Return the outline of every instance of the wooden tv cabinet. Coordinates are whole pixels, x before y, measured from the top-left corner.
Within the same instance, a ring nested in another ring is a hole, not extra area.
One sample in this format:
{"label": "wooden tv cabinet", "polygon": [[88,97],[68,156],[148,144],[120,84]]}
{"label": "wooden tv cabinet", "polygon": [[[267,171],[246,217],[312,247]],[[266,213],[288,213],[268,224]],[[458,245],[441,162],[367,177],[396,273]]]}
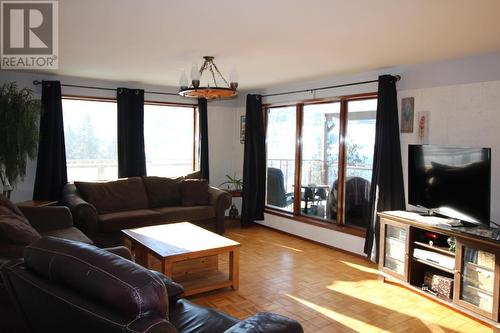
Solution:
{"label": "wooden tv cabinet", "polygon": [[[442,224],[446,220],[435,217],[423,217],[416,213],[401,211],[379,212],[380,222],[379,271],[382,279],[392,279],[413,290],[421,293],[495,327],[500,328],[499,322],[500,268],[500,236],[497,229],[481,227],[452,227]],[[432,290],[424,290],[424,277],[427,272],[440,276],[449,281],[452,279],[453,291],[449,298],[442,295],[437,296]],[[445,240],[451,237],[456,243],[455,251],[451,251]]]}

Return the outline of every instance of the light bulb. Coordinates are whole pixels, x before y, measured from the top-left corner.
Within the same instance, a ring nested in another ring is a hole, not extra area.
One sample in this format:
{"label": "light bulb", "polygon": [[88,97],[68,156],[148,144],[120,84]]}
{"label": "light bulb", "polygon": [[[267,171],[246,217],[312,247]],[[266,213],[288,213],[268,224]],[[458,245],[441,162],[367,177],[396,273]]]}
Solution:
{"label": "light bulb", "polygon": [[184,89],[188,87],[189,83],[187,78],[185,69],[184,68],[181,72],[181,74],[179,82],[181,89]]}
{"label": "light bulb", "polygon": [[196,65],[193,65],[191,71],[191,80],[195,80],[199,81],[201,77],[201,74],[199,70]]}
{"label": "light bulb", "polygon": [[230,85],[231,89],[236,90],[238,86],[238,82],[239,76],[237,71],[234,65],[230,74]]}
{"label": "light bulb", "polygon": [[233,65],[232,70],[230,74],[230,82],[232,82],[237,83],[239,79],[239,76],[235,66],[234,67]]}

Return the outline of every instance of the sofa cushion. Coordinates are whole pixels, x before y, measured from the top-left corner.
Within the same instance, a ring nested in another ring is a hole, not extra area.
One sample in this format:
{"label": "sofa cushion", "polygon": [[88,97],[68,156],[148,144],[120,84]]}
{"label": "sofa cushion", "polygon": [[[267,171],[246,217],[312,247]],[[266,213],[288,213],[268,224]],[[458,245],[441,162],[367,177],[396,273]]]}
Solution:
{"label": "sofa cushion", "polygon": [[113,309],[118,313],[132,320],[151,315],[164,316],[168,315],[168,301],[166,289],[162,281],[148,270],[128,260],[125,260],[119,256],[91,245],[52,237],[45,237],[26,247],[24,255],[25,263],[28,268],[54,283],[64,285],[68,288],[83,295],[87,298]]}
{"label": "sofa cushion", "polygon": [[22,245],[27,245],[40,238],[41,236],[27,221],[23,216],[19,216],[6,206],[0,206],[0,240],[2,243]]}
{"label": "sofa cushion", "polygon": [[154,209],[162,215],[164,221],[173,222],[192,221],[209,219],[215,217],[215,211],[213,206],[193,206],[189,207],[178,206],[174,207],[165,207]]}
{"label": "sofa cushion", "polygon": [[78,191],[85,200],[95,206],[99,214],[103,213],[114,212],[138,209],[144,209],[148,208],[148,200],[145,188],[141,177],[132,177],[130,178],[107,182],[75,182]]}
{"label": "sofa cushion", "polygon": [[18,207],[7,198],[3,195],[0,192],[0,205],[9,209],[16,215],[17,215],[21,217],[28,223],[27,219],[24,216],[24,215]]}
{"label": "sofa cushion", "polygon": [[149,201],[149,207],[154,208],[168,206],[173,206],[181,204],[181,199],[180,184],[182,180],[182,177],[176,178],[171,178],[151,176],[142,177],[147,193]]}
{"label": "sofa cushion", "polygon": [[99,222],[101,230],[105,232],[113,232],[131,228],[136,228],[158,224],[164,222],[163,216],[157,211],[146,209],[141,209],[137,210],[134,210],[110,213],[103,214],[99,215]]}
{"label": "sofa cushion", "polygon": [[209,205],[208,181],[204,180],[184,179],[181,183],[182,206]]}
{"label": "sofa cushion", "polygon": [[[205,333],[224,332],[239,322],[240,321],[233,317],[213,309],[203,307],[192,303],[185,299],[180,299],[170,304],[169,308],[170,310],[169,320],[174,325],[178,332],[188,332]],[[262,331],[256,330],[252,332],[266,332]],[[238,332],[245,332],[244,329]]]}
{"label": "sofa cushion", "polygon": [[185,179],[201,179],[202,177],[201,171],[195,171],[193,172],[188,174],[183,177]]}

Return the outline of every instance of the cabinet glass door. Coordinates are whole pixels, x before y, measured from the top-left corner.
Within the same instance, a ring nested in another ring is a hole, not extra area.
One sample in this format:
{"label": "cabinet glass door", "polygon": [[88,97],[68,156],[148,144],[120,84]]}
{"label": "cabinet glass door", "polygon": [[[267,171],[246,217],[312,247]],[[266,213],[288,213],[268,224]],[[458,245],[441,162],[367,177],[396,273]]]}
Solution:
{"label": "cabinet glass door", "polygon": [[463,301],[489,313],[493,313],[494,295],[495,269],[495,254],[466,246],[463,247],[462,261],[461,288],[459,298]]}
{"label": "cabinet glass door", "polygon": [[396,226],[389,224],[385,224],[385,236],[384,267],[389,270],[394,272],[399,275],[405,276],[406,244],[407,233],[405,228]]}

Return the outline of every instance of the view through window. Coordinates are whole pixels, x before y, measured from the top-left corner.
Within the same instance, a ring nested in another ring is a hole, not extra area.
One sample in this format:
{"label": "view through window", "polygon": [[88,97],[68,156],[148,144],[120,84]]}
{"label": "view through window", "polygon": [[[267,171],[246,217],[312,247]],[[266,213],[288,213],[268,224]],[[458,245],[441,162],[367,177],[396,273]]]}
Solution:
{"label": "view through window", "polygon": [[293,200],[295,169],[295,142],[296,114],[295,107],[276,107],[268,110],[267,117],[267,180],[267,204],[288,211],[293,211]]}
{"label": "view through window", "polygon": [[[377,98],[353,99],[345,98],[337,101],[286,107],[267,107],[267,153],[268,176],[267,203],[268,207],[284,210],[297,215],[307,216],[316,219],[363,228],[367,227],[375,136]],[[302,125],[299,132],[301,136],[298,141],[300,145],[300,170],[295,170],[296,149],[295,134],[300,123],[296,119],[296,110]],[[273,179],[273,173],[283,174],[284,187]],[[294,182],[296,173],[300,173],[300,182],[298,190]],[[278,201],[284,191],[288,201]],[[297,208],[294,212],[294,200]]]}
{"label": "view through window", "polygon": [[90,181],[116,179],[118,174],[117,153],[117,109],[115,101],[100,101],[69,99],[63,97],[62,101],[68,180]]}
{"label": "view through window", "polygon": [[[118,173],[117,140],[117,101],[100,99],[91,100],[70,98],[62,98],[68,181],[96,181],[117,179]],[[181,176],[193,171],[197,152],[197,132],[195,120],[197,114],[195,106],[181,106],[157,103],[144,105],[144,133],[147,175],[156,176]]]}
{"label": "view through window", "polygon": [[144,132],[147,174],[150,176],[180,176],[192,172],[194,167],[194,155],[197,151],[195,146],[195,108],[191,107],[163,105],[150,105],[146,104],[144,107]]}

